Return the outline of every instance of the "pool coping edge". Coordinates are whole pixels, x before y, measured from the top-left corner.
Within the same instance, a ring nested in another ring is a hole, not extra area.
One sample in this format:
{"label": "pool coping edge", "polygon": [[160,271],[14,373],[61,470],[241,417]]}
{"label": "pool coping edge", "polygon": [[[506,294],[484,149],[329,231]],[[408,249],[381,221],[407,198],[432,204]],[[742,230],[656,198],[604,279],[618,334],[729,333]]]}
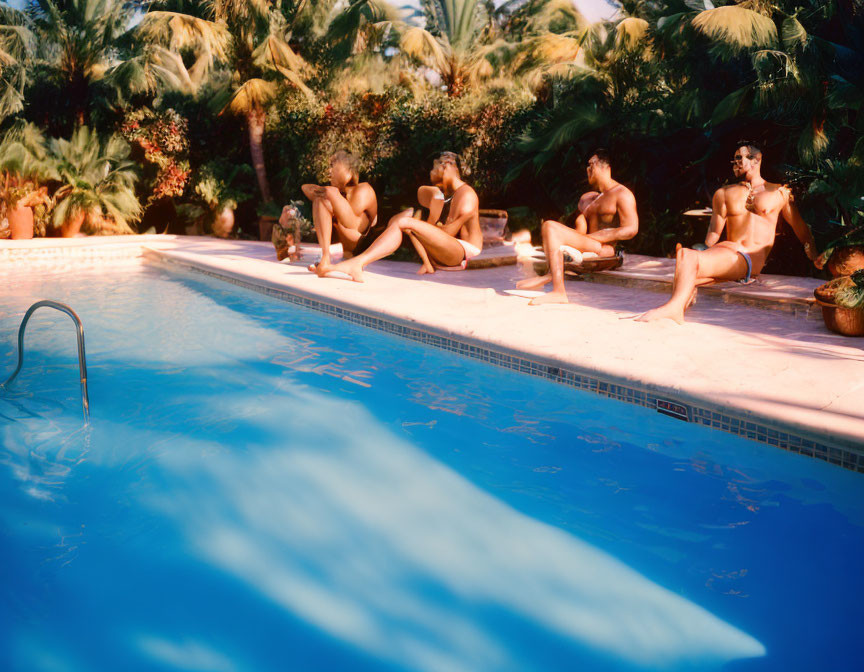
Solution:
{"label": "pool coping edge", "polygon": [[142,252],[143,262],[178,266],[281,300],[387,333],[492,364],[654,410],[660,413],[831,463],[844,468],[864,473],[864,447],[860,437],[832,433],[807,425],[801,425],[712,400],[690,392],[633,379],[495,343],[419,321],[360,307],[331,297],[323,298],[317,294],[232,270],[210,266],[191,259],[178,257],[176,251],[155,249],[144,245]]}

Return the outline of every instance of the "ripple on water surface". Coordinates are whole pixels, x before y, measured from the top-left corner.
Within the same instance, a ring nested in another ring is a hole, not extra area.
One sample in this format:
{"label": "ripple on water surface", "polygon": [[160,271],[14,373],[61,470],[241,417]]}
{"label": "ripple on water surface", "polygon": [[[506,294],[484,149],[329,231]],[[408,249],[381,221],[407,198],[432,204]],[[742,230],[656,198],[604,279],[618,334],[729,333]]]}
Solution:
{"label": "ripple on water surface", "polygon": [[82,429],[73,329],[68,317],[42,309],[30,323],[25,367],[13,390],[0,396],[0,539],[7,568],[0,586],[0,662],[10,670],[175,669],[238,670],[329,669],[490,670],[617,669],[854,670],[860,659],[862,520],[861,476],[838,468],[574,390],[396,339],[201,277],[130,268],[120,273],[27,277],[0,300],[0,358],[12,363],[18,321],[33,300],[51,298],[71,304],[85,322],[93,425]]}

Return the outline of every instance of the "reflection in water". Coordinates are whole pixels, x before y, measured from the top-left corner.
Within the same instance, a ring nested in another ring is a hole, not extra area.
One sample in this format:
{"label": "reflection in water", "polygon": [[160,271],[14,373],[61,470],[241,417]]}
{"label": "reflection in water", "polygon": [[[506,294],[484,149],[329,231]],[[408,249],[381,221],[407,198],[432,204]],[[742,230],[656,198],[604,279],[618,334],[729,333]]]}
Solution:
{"label": "reflection in water", "polygon": [[[253,671],[295,669],[382,670],[603,670],[709,669],[746,656],[748,669],[857,669],[853,648],[860,614],[861,496],[856,475],[627,406],[392,339],[208,281],[157,278],[148,272],[106,285],[94,301],[84,300],[94,279],[31,280],[30,294],[72,301],[87,326],[94,419],[92,434],[82,434],[74,348],[63,323],[54,331],[49,314],[31,336],[31,359],[12,395],[0,397],[0,537],[6,580],[0,582],[0,668],[20,671],[199,669]],[[0,360],[12,358],[16,323],[0,322]]]}
{"label": "reflection in water", "polygon": [[154,636],[141,636],[138,641],[138,646],[144,654],[157,663],[179,670],[210,672],[233,672],[239,669],[229,658],[203,643],[189,640],[175,641]]}
{"label": "reflection in water", "polygon": [[[150,503],[180,522],[202,556],[257,588],[263,595],[314,625],[373,654],[421,670],[527,669],[531,664],[482,618],[471,618],[472,609],[499,611],[521,621],[523,628],[541,630],[614,661],[654,667],[713,666],[732,659],[765,654],[761,644],[697,606],[655,584],[608,555],[559,530],[522,515],[390,433],[358,407],[304,391],[293,403],[304,410],[301,416],[280,417],[277,407],[261,409],[260,420],[280,419],[270,430],[286,436],[286,447],[244,453],[213,452],[202,463],[200,446],[162,453],[160,460],[177,478],[177,488]],[[242,414],[244,401],[237,397],[230,405]]]}

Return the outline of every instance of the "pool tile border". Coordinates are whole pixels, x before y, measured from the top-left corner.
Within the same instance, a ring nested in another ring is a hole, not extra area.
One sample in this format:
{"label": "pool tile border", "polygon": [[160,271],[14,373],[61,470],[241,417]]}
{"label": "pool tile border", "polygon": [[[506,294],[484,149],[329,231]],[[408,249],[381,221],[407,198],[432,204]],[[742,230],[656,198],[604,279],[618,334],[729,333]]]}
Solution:
{"label": "pool tile border", "polygon": [[373,315],[298,294],[287,289],[270,287],[241,279],[229,274],[203,268],[187,261],[168,257],[156,251],[155,255],[144,253],[145,259],[193,271],[280,300],[413,341],[523,373],[543,378],[602,396],[656,410],[662,413],[661,407],[672,407],[677,413],[663,413],[683,420],[726,432],[785,450],[825,461],[850,470],[864,473],[864,453],[841,446],[833,445],[798,434],[792,430],[765,424],[755,419],[748,419],[643,387],[629,386],[556,363],[545,363],[514,352],[505,352],[501,349],[469,343],[454,337]]}

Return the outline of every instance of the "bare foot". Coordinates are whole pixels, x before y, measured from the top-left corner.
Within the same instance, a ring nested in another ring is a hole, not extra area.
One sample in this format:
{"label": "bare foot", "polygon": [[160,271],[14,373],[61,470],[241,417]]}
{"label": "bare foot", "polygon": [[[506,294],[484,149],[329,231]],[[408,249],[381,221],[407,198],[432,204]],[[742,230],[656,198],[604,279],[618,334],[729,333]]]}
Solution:
{"label": "bare foot", "polygon": [[658,308],[648,311],[636,318],[637,321],[646,322],[650,322],[665,319],[669,319],[674,321],[679,324],[684,324],[684,311],[671,306],[668,303]]}
{"label": "bare foot", "polygon": [[435,274],[435,268],[430,264],[423,264],[417,272],[418,275],[429,274]]}
{"label": "bare foot", "polygon": [[552,280],[551,275],[547,273],[547,275],[531,277],[518,281],[516,285],[517,289],[534,290],[544,286]]}
{"label": "bare foot", "polygon": [[334,265],[326,265],[322,262],[318,264],[317,273],[320,277],[327,277],[329,273],[338,272],[349,275],[353,281],[363,283],[363,270],[361,265],[357,263],[353,260],[344,261]]}
{"label": "bare foot", "polygon": [[529,305],[558,304],[567,304],[569,301],[566,292],[559,292],[553,291],[542,295],[544,296],[537,297],[531,300]]}

